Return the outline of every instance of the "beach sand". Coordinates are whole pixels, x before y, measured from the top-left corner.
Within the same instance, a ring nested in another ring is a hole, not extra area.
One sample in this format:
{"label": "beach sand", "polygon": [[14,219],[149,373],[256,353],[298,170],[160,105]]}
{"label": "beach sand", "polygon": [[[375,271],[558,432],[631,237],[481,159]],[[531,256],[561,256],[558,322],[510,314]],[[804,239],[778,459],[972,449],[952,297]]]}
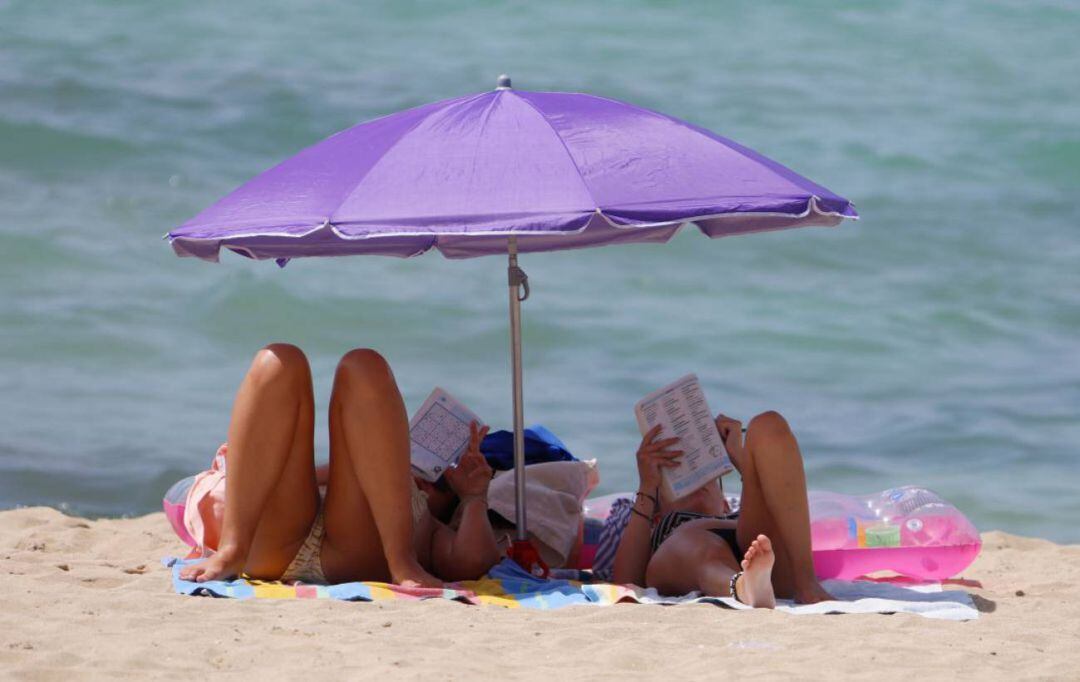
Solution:
{"label": "beach sand", "polygon": [[444,601],[368,604],[329,601],[241,601],[177,596],[159,559],[183,550],[161,513],[133,519],[85,520],[45,507],[0,512],[0,676],[13,679],[124,678],[167,677],[197,679],[212,671],[243,679],[465,679],[622,680],[631,677],[694,679],[861,677],[871,679],[1080,678],[1080,615],[1070,611],[1080,605],[1080,547],[992,532],[984,534],[984,552],[963,577],[983,584],[971,589],[983,614],[972,622],[935,621],[912,615],[793,616],[763,611],[738,612],[707,605],[668,607],[634,605],[541,612],[470,606]]}

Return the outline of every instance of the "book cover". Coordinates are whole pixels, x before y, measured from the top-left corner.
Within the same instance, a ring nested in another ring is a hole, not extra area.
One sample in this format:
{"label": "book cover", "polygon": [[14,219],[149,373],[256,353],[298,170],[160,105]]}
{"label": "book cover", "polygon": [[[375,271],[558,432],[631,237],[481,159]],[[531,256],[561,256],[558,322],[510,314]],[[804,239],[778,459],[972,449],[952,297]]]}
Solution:
{"label": "book cover", "polygon": [[430,482],[436,482],[447,469],[453,467],[465,453],[469,443],[471,422],[475,421],[480,427],[484,423],[463,404],[441,388],[436,387],[410,421],[410,459],[413,471],[421,478]]}
{"label": "book cover", "polygon": [[697,376],[689,374],[668,385],[649,394],[635,405],[635,414],[642,436],[659,423],[662,429],[657,439],[677,437],[681,440],[672,449],[682,450],[685,454],[678,460],[679,466],[662,470],[665,497],[676,500],[693,492],[711,481],[728,473],[734,469],[724,446]]}

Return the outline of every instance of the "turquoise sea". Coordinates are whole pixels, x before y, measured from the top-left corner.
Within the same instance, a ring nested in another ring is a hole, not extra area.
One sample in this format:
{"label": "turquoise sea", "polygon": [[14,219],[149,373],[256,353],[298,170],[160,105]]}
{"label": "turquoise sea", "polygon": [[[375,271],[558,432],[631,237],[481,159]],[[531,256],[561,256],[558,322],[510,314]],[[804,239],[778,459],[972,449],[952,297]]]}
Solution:
{"label": "turquoise sea", "polygon": [[[411,409],[438,383],[498,427],[510,424],[505,262],[496,258],[451,262],[433,254],[408,261],[374,258],[295,261],[285,269],[228,255],[219,265],[175,257],[161,235],[250,177],[306,146],[356,122],[430,101],[489,89],[504,71],[523,89],[582,90],[663,110],[733,137],[853,200],[864,218],[855,224],[709,241],[690,230],[666,246],[633,246],[524,257],[534,292],[524,309],[526,418],[555,430],[579,456],[599,458],[604,493],[634,486],[635,400],[690,370],[700,374],[714,408],[744,419],[769,408],[784,412],[801,439],[811,487],[862,494],[905,483],[931,487],[959,505],[981,527],[1080,542],[1080,129],[1080,6],[1070,2],[689,2],[191,3],[0,1],[0,508],[44,503],[89,516],[154,512],[170,482],[204,467],[224,437],[233,393],[253,352],[270,340],[301,344],[314,364],[318,400],[325,405],[335,359],[352,346],[375,346],[390,359]],[[320,415],[319,450],[325,456],[325,419]]]}

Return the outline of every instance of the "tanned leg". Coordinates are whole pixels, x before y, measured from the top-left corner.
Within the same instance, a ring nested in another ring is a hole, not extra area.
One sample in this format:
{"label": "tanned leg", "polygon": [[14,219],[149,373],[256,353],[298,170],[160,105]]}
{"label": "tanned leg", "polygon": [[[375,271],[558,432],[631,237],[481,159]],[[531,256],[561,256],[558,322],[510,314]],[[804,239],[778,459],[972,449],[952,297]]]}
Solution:
{"label": "tanned leg", "polygon": [[777,561],[772,578],[777,595],[803,603],[814,603],[832,598],[818,582],[814,572],[811,550],[809,515],[805,473],[798,444],[786,421],[777,412],[766,412],[751,420],[747,432],[745,461],[740,472],[743,486],[737,536],[740,546],[746,547],[761,533],[771,538]]}
{"label": "tanned leg", "polygon": [[285,570],[309,532],[317,511],[318,499],[313,459],[313,429],[314,419],[311,377],[307,360],[297,347],[285,344],[273,344],[257,352],[235,398],[228,436],[225,512],[218,551],[207,561],[186,568],[180,573],[183,578],[201,582],[232,577],[244,572],[258,578],[275,579]]}
{"label": "tanned leg", "polygon": [[712,596],[731,596],[730,579],[741,568],[743,574],[736,582],[737,597],[744,603],[759,608],[772,608],[776,605],[770,576],[774,561],[771,542],[764,534],[752,540],[741,563],[735,556],[726,542],[704,529],[711,524],[707,521],[694,521],[679,527],[660,547],[650,560],[646,572],[646,583],[663,594],[680,595],[695,591]]}
{"label": "tanned leg", "polygon": [[349,352],[342,359],[336,372],[330,407],[330,468],[325,510],[326,535],[322,549],[322,566],[329,580],[376,580],[438,587],[443,584],[421,568],[417,558],[411,509],[412,483],[407,413],[393,375],[385,359],[374,350],[358,349]]}

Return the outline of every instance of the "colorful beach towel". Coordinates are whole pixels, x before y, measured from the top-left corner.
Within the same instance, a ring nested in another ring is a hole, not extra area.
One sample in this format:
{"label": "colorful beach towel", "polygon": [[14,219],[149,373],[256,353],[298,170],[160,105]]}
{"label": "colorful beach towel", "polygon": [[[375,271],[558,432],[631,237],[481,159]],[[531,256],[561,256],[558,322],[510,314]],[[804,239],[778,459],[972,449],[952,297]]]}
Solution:
{"label": "colorful beach towel", "polygon": [[[354,582],[331,585],[296,585],[243,579],[198,583],[182,580],[179,575],[181,567],[195,561],[169,558],[164,563],[172,568],[173,587],[177,593],[241,599],[335,599],[353,601],[423,600],[435,598],[455,600],[464,603],[547,610],[576,605],[607,606],[622,602],[671,605],[709,603],[736,609],[751,608],[730,598],[711,597],[692,594],[681,597],[662,596],[654,590],[633,586],[560,579],[539,579],[530,575],[508,559],[497,565],[481,580],[456,583],[446,589],[410,588],[378,582]],[[781,599],[776,609],[794,614],[859,613],[914,613],[928,618],[971,621],[979,616],[969,593],[958,590],[943,591],[939,583],[906,586],[872,581],[825,581],[824,586],[837,600],[813,605],[797,605]]]}

